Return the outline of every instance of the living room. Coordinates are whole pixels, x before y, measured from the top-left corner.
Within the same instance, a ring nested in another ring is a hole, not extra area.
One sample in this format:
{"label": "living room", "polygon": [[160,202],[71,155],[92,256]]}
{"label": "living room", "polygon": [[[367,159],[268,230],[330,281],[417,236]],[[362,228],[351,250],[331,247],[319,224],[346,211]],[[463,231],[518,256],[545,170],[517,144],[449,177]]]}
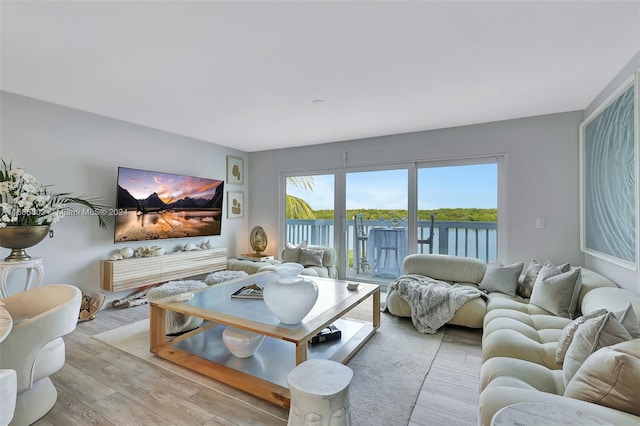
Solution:
{"label": "living room", "polygon": [[[131,52],[115,62],[105,53],[104,62],[95,63],[75,54],[96,35],[90,24],[67,35],[69,47],[47,46],[47,29],[62,32],[61,28],[47,21],[63,23],[67,8],[56,9],[56,2],[28,6],[2,1],[2,75],[0,151],[2,158],[22,167],[56,191],[95,196],[115,206],[117,167],[123,166],[225,180],[228,155],[243,158],[246,177],[242,185],[228,185],[224,191],[243,191],[246,210],[242,218],[230,219],[224,214],[221,236],[209,238],[214,247],[226,247],[230,257],[249,251],[249,233],[254,225],[263,226],[269,237],[269,251],[276,253],[285,246],[281,213],[283,174],[293,172],[316,172],[407,164],[417,161],[459,160],[500,155],[505,157],[499,219],[502,232],[501,261],[507,263],[540,259],[582,265],[604,275],[626,289],[640,295],[638,272],[586,254],[580,250],[580,198],[579,125],[640,69],[640,15],[637,2],[617,2],[611,16],[622,19],[619,34],[607,34],[607,42],[624,46],[619,49],[586,43],[575,59],[584,67],[595,62],[610,62],[587,82],[599,88],[580,92],[580,75],[566,75],[560,84],[571,85],[581,102],[558,103],[551,109],[538,108],[535,92],[544,92],[544,83],[523,79],[520,97],[531,97],[529,113],[512,114],[505,93],[476,91],[464,82],[476,71],[471,63],[458,72],[457,82],[476,98],[469,108],[460,105],[460,120],[442,125],[407,126],[374,134],[368,130],[337,138],[322,134],[323,143],[265,149],[258,146],[243,149],[230,137],[209,136],[205,131],[209,121],[216,122],[215,111],[194,111],[176,92],[191,92],[194,99],[203,96],[199,87],[189,87],[185,81],[174,82],[163,92],[163,81],[154,81],[152,66],[143,66]],[[45,259],[45,283],[72,283],[87,291],[100,291],[100,261],[127,244],[114,244],[112,228],[98,229],[94,217],[69,217],[54,226],[55,234],[27,251]],[[146,104],[172,104],[168,111],[199,130],[185,134],[157,120],[152,126],[148,117],[110,114],[93,96],[80,96],[91,88],[107,103],[127,99],[126,110],[143,110]],[[330,108],[341,99],[326,87],[331,81],[319,85],[326,90],[300,104],[316,115],[318,129],[344,111]],[[125,89],[107,77],[110,67],[138,84],[158,88],[153,98],[127,98]],[[465,121],[462,111],[484,105],[502,105],[501,117],[485,121]],[[124,22],[121,31],[128,34],[135,19],[145,15],[136,8]],[[191,239],[156,242],[168,251],[175,251]],[[87,22],[92,22],[102,10],[94,11],[86,4],[87,11],[72,11],[70,21],[87,12]],[[73,74],[65,74],[66,66],[85,72],[84,86],[75,83]],[[263,120],[287,124],[289,111],[284,108],[277,120],[270,111]],[[234,119],[238,127],[252,128],[252,123],[239,111]],[[64,59],[65,66],[46,68],[51,53]],[[372,103],[384,110],[384,98],[371,97],[357,105]],[[246,91],[258,91],[264,82],[246,82]],[[267,57],[260,56],[256,68],[273,66]],[[539,66],[539,72],[553,73],[553,61]],[[107,301],[122,297],[130,292],[107,294]],[[547,218],[544,229],[536,228],[536,218]],[[317,96],[327,97],[324,105],[311,104]],[[592,30],[590,41],[606,37]],[[407,112],[411,115],[430,115],[429,108],[421,112]],[[304,121],[291,121],[291,127],[304,127]],[[144,43],[137,47],[141,53],[153,45]],[[256,135],[269,129],[256,125]],[[264,140],[279,139],[277,132]],[[354,128],[361,116],[353,115]],[[592,9],[584,14],[596,19]],[[403,79],[401,72],[391,78]],[[193,239],[199,245],[204,239]],[[543,57],[549,61],[562,59]]]}

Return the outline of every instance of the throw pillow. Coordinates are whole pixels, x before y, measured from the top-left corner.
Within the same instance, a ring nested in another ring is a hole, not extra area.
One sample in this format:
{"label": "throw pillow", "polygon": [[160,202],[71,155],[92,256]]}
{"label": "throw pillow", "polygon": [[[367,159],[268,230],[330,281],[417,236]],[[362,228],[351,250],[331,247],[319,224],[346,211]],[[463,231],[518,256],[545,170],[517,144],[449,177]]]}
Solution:
{"label": "throw pillow", "polygon": [[638,319],[632,306],[631,302],[626,309],[618,312],[613,312],[616,318],[630,334],[634,338],[640,338],[640,328],[638,325]]}
{"label": "throw pillow", "polygon": [[522,263],[517,263],[506,266],[499,262],[495,261],[491,261],[488,265],[483,278],[479,285],[479,289],[487,293],[494,292],[500,292],[514,297],[516,294],[516,290],[518,283],[518,279],[522,271],[524,264]]}
{"label": "throw pillow", "polygon": [[570,263],[566,263],[559,266],[555,266],[554,264],[547,260],[543,265],[537,275],[534,283],[534,287],[537,282],[548,277],[571,271],[571,267]]}
{"label": "throw pillow", "polygon": [[633,340],[600,349],[586,359],[584,363],[578,370],[565,389],[564,396],[605,406],[640,416],[640,385],[640,340]]}
{"label": "throw pillow", "polygon": [[533,288],[537,277],[543,265],[539,263],[535,260],[532,260],[526,269],[524,278],[522,283],[519,283],[516,291],[517,295],[518,295],[524,298],[531,298],[531,293]]}
{"label": "throw pillow", "polygon": [[631,336],[615,317],[613,313],[610,312],[599,317],[587,320],[577,328],[575,335],[566,353],[563,365],[563,380],[566,387],[572,379],[580,367],[588,357],[598,349],[626,341],[631,340]]}
{"label": "throw pillow", "polygon": [[556,347],[556,363],[561,364],[564,360],[566,352],[579,325],[580,325],[589,319],[598,317],[607,314],[607,309],[599,309],[579,317],[574,320],[563,329],[561,336]]}
{"label": "throw pillow", "polygon": [[582,282],[580,278],[580,267],[568,272],[544,276],[545,270],[544,265],[539,274],[533,289],[529,303],[533,304],[554,314],[554,315],[566,318],[573,318],[577,303]]}
{"label": "throw pillow", "polygon": [[287,242],[283,251],[282,256],[282,261],[286,263],[287,262],[292,262],[297,263],[299,259],[300,248],[305,248],[306,250],[307,245],[307,241],[301,241],[298,245],[294,245],[291,243]]}
{"label": "throw pillow", "polygon": [[298,263],[299,263],[306,267],[309,266],[323,266],[323,250],[318,250],[301,248],[300,250]]}

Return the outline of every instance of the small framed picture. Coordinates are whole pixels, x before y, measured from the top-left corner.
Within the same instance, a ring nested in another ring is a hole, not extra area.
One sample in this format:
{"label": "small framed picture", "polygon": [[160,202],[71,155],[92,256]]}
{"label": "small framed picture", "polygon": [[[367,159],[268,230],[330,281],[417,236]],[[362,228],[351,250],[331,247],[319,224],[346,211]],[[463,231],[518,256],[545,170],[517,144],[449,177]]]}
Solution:
{"label": "small framed picture", "polygon": [[230,219],[243,218],[245,209],[244,202],[244,196],[243,192],[239,191],[227,191],[227,217]]}
{"label": "small framed picture", "polygon": [[243,184],[244,180],[244,161],[241,157],[227,156],[227,184]]}

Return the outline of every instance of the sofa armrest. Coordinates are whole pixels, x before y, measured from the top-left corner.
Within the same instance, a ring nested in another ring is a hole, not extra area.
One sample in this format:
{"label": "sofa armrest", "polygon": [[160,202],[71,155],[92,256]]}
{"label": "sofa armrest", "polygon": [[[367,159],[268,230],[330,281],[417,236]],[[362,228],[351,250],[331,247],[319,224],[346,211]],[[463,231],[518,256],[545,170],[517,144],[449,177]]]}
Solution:
{"label": "sofa armrest", "polygon": [[477,284],[481,282],[486,270],[486,264],[478,259],[455,256],[435,254],[411,254],[404,259],[403,264],[404,273],[409,274],[417,274],[430,277],[439,280]]}
{"label": "sofa armrest", "polygon": [[613,425],[623,425],[640,424],[640,417],[621,411],[607,407],[550,393],[542,392],[537,390],[520,388],[509,386],[489,386],[480,394],[479,403],[478,424],[484,426],[489,426],[494,415],[501,409],[512,404],[523,403],[546,403],[571,408],[600,419]]}

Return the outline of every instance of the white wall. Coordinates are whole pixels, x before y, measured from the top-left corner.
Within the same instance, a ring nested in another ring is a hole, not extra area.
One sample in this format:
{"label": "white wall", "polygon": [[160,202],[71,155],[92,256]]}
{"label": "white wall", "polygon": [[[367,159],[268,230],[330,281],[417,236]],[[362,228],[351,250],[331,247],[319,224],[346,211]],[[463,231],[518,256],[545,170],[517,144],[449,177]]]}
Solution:
{"label": "white wall", "polygon": [[[586,255],[585,260],[586,266],[612,279],[621,286],[637,293],[640,293],[640,273],[608,262],[590,255]],[[586,109],[583,118],[587,118],[590,115],[618,89],[640,69],[640,52],[638,52],[629,62],[611,81]]]}
{"label": "white wall", "polygon": [[[226,155],[242,156],[247,161],[246,153],[209,143],[9,93],[0,92],[1,99],[1,157],[24,168],[45,184],[52,184],[55,192],[71,192],[77,195],[88,194],[102,198],[111,206],[115,206],[117,167],[121,166],[226,180]],[[67,217],[53,226],[55,236],[27,250],[28,254],[44,258],[45,283],[70,283],[86,290],[100,291],[99,260],[107,258],[113,250],[128,246],[135,248],[146,245],[161,245],[169,252],[189,242],[199,244],[208,238],[183,239],[113,244],[114,229],[112,224],[105,230],[98,228],[96,217]],[[227,220],[226,215],[226,191],[231,190],[246,191],[246,185],[225,185],[225,201],[221,236],[210,237],[210,242],[217,247],[227,247],[232,254],[237,251],[236,242],[248,239],[247,218]],[[12,287],[19,281],[19,273],[13,273],[11,279]],[[109,300],[129,293],[111,294],[105,291]],[[0,255],[4,258],[10,253],[7,249],[0,249]]]}
{"label": "white wall", "polygon": [[[271,249],[284,246],[284,241],[278,241],[278,213],[281,194],[277,194],[281,172],[288,171],[305,172],[326,169],[336,169],[343,166],[343,150],[348,152],[346,168],[406,161],[422,161],[503,153],[507,156],[506,218],[500,216],[499,221],[507,220],[508,258],[500,260],[508,262],[549,259],[553,262],[570,262],[577,265],[583,264],[584,257],[579,248],[578,126],[584,114],[579,111],[461,127],[325,144],[308,147],[250,153],[250,225],[263,225],[269,236]],[[536,218],[546,218],[545,229],[536,229]]]}

